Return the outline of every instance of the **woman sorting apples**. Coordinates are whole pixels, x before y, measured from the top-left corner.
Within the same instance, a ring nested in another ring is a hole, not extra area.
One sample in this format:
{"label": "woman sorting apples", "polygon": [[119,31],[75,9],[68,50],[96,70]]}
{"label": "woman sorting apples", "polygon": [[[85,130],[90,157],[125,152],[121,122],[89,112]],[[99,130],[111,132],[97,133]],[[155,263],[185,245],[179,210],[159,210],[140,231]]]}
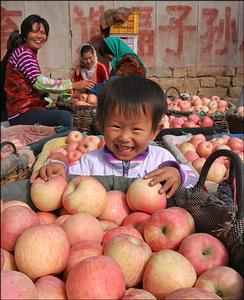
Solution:
{"label": "woman sorting apples", "polygon": [[31,15],[24,19],[21,25],[20,34],[18,30],[11,32],[7,42],[7,51],[1,63],[1,85],[4,89],[1,94],[6,97],[6,105],[7,117],[10,125],[20,125],[18,124],[28,125],[39,124],[49,126],[55,126],[62,125],[66,127],[73,127],[73,120],[72,115],[69,111],[49,109],[51,98],[47,97],[49,92],[54,93],[64,93],[70,91],[74,88],[80,89],[93,87],[94,85],[92,81],[87,82],[79,81],[72,84],[72,80],[58,80],[47,77],[42,74],[37,58],[38,51],[44,46],[47,41],[49,33],[49,25],[47,21],[38,15]]}
{"label": "woman sorting apples", "polygon": [[167,197],[172,197],[174,193],[180,185],[187,187],[191,187],[195,185],[197,180],[195,173],[190,167],[178,163],[172,154],[167,150],[161,147],[151,144],[150,141],[155,139],[161,128],[159,123],[166,110],[165,94],[159,85],[153,81],[139,76],[132,75],[128,76],[122,76],[110,81],[100,92],[98,96],[97,119],[100,128],[104,134],[104,139],[105,143],[104,147],[82,155],[79,161],[70,166],[68,164],[67,158],[58,156],[48,160],[43,167],[33,173],[30,179],[31,184],[39,176],[46,181],[55,174],[66,176],[66,170],[69,174],[82,175],[96,175],[105,176],[109,175],[129,177],[130,178],[146,178],[151,179],[150,183],[152,186],[160,182],[162,185],[160,193],[166,192]]}

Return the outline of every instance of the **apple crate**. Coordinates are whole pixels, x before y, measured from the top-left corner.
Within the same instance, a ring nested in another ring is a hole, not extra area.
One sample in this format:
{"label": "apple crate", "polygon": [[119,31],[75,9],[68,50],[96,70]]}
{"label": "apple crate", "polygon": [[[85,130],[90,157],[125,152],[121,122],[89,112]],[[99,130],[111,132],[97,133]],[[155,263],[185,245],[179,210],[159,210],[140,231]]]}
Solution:
{"label": "apple crate", "polygon": [[73,115],[73,126],[77,128],[79,131],[84,132],[88,132],[88,134],[101,134],[101,133],[96,122],[96,108],[95,108],[90,105],[79,105],[81,106],[71,104],[70,100],[71,100],[72,97],[75,97],[75,95],[71,95],[71,97],[68,102],[63,95],[59,95],[56,102],[56,108],[70,111]]}
{"label": "apple crate", "polygon": [[113,24],[110,28],[110,34],[123,34],[136,35],[138,34],[138,30],[139,12],[137,11],[133,11],[135,12],[132,12],[124,23],[120,24],[121,23]]}

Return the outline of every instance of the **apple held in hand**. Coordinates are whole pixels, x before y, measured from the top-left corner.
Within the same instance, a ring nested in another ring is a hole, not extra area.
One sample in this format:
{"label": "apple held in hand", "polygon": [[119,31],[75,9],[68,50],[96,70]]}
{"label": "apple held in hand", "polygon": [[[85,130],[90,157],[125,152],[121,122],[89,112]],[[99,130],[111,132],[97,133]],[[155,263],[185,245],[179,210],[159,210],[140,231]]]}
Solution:
{"label": "apple held in hand", "polygon": [[81,132],[77,130],[72,130],[74,131],[69,132],[67,138],[67,142],[69,143],[70,141],[74,141],[79,143],[83,140],[83,136]]}
{"label": "apple held in hand", "polygon": [[69,163],[72,164],[79,160],[82,154],[79,150],[75,149],[70,151],[67,153],[67,158]]}
{"label": "apple held in hand", "polygon": [[68,183],[64,177],[59,175],[54,175],[50,180],[46,181],[45,181],[39,177],[35,179],[33,183],[30,188],[30,193],[31,199],[34,204],[39,210],[46,211],[53,211],[61,207],[62,203],[62,197],[64,190]]}
{"label": "apple held in hand", "polygon": [[[96,150],[98,147],[98,143],[96,142],[94,143],[92,139],[85,138],[80,144],[79,143],[78,150],[83,154]],[[99,141],[100,143],[100,140]]]}
{"label": "apple held in hand", "polygon": [[65,209],[68,213],[73,214],[79,212],[90,214],[93,216],[98,217],[104,210],[107,204],[107,194],[106,190],[100,182],[93,177],[89,176],[77,176],[68,183],[63,193],[62,200],[63,205]]}
{"label": "apple held in hand", "polygon": [[207,270],[217,266],[224,265],[224,266],[228,265],[228,253],[224,245],[218,239],[211,235],[206,233],[193,233],[187,237],[183,240],[178,251],[183,255],[191,262],[195,269],[198,276]]}
{"label": "apple held in hand", "polygon": [[129,207],[132,211],[140,211],[145,212],[150,214],[158,210],[163,209],[166,207],[167,201],[166,194],[160,194],[159,191],[161,188],[161,184],[159,183],[153,186],[150,186],[149,183],[152,179],[146,179],[140,178],[132,182],[127,191],[127,203]]}

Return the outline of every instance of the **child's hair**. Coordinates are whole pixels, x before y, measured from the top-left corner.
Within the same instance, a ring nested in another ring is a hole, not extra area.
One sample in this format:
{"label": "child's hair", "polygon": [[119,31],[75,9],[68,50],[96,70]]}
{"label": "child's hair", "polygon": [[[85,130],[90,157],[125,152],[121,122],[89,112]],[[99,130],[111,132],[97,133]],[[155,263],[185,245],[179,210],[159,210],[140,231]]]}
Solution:
{"label": "child's hair", "polygon": [[99,49],[99,53],[102,57],[106,57],[107,54],[115,56],[114,55],[114,54],[110,49],[105,40],[104,39],[100,45]]}
{"label": "child's hair", "polygon": [[104,128],[104,122],[114,108],[118,106],[122,113],[129,118],[132,118],[134,114],[139,115],[143,111],[145,115],[151,107],[152,113],[152,129],[154,132],[166,111],[166,99],[165,94],[159,85],[155,82],[146,78],[136,75],[118,77],[112,80],[101,89],[98,94],[97,120],[102,131]]}
{"label": "child's hair", "polygon": [[80,57],[84,56],[82,55],[89,52],[93,52],[91,53],[95,54],[95,50],[94,47],[89,44],[84,44],[80,49]]}
{"label": "child's hair", "polygon": [[128,54],[128,55],[121,56],[123,57],[117,62],[115,69],[113,73],[116,76],[127,76],[132,74],[137,75],[144,77],[146,77],[146,75],[144,70],[142,66],[136,57],[132,55]]}

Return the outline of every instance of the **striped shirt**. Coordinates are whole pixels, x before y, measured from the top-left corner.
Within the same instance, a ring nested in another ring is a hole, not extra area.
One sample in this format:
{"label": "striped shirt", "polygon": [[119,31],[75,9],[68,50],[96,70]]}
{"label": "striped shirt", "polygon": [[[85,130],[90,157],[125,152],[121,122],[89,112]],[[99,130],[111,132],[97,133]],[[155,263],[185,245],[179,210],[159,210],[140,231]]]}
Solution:
{"label": "striped shirt", "polygon": [[36,54],[30,49],[25,47],[19,47],[21,48],[16,48],[12,53],[9,59],[9,63],[13,66],[14,69],[20,71],[30,82],[32,85],[36,80],[36,79],[40,74],[41,76],[41,71],[38,63]]}

